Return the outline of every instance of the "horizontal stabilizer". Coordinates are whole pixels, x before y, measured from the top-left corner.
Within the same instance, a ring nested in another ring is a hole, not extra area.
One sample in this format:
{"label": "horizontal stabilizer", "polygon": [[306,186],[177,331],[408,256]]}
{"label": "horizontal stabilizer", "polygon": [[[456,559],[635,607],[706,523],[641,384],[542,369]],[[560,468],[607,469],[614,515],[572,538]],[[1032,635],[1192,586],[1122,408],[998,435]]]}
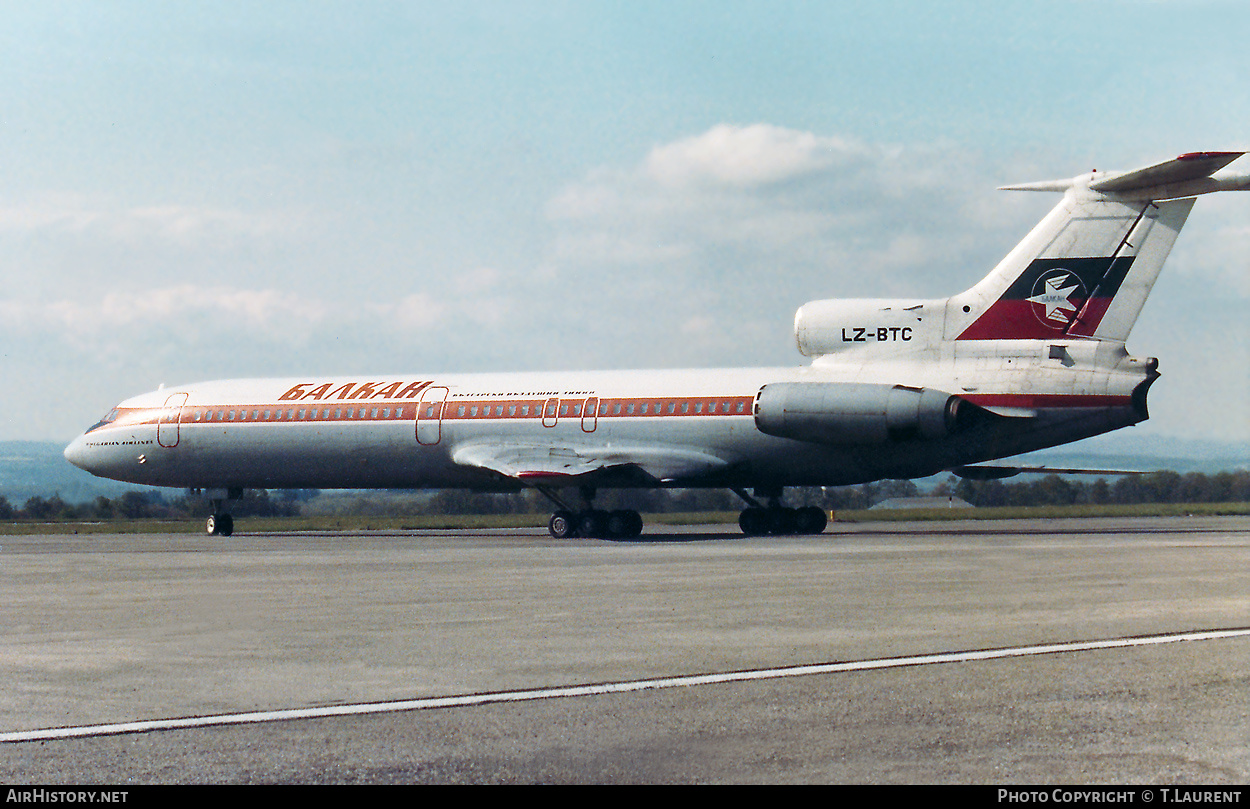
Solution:
{"label": "horizontal stabilizer", "polygon": [[1174,199],[1219,191],[1250,190],[1250,174],[1237,174],[1213,175],[1246,153],[1242,151],[1221,152],[1189,152],[1166,162],[1130,171],[1108,172],[1096,171],[1074,178],[1001,186],[1000,190],[1064,192],[1074,188],[1081,188],[1102,195],[1106,195],[1121,199],[1146,200]]}
{"label": "horizontal stabilizer", "polygon": [[1245,152],[1197,152],[1179,156],[1175,159],[1141,169],[1119,173],[1111,173],[1107,177],[1091,182],[1090,189],[1101,192],[1118,193],[1198,179],[1207,177],[1240,157]]}

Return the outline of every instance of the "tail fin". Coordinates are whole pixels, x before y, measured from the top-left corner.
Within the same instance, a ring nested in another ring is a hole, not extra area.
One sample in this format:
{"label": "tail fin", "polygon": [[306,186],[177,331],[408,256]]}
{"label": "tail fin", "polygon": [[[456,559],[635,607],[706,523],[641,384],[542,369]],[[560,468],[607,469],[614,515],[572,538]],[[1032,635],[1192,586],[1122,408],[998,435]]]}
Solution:
{"label": "tail fin", "polygon": [[1009,190],[1065,191],[1064,198],[987,277],[971,289],[949,299],[947,314],[948,335],[960,340],[1087,338],[1125,341],[1195,201],[1192,195],[1221,190],[1250,189],[1250,175],[1220,178],[1209,176],[1244,153],[1238,152],[1184,154],[1177,159],[1135,171],[1109,174],[1094,172],[1074,179],[1005,187]]}

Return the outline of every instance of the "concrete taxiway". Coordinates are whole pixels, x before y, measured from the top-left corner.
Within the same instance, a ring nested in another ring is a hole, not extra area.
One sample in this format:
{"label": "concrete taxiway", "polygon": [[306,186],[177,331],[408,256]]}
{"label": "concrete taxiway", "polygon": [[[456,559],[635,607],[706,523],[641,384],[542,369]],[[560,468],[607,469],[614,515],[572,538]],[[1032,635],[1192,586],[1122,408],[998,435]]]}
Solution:
{"label": "concrete taxiway", "polygon": [[0,742],[0,780],[22,782],[418,782],[643,781],[1195,782],[1243,783],[1250,779],[1250,638],[1245,635],[1137,645],[1143,636],[1250,627],[1250,518],[1172,518],[841,525],[816,538],[743,538],[720,527],[654,528],[638,542],[555,541],[541,531],[434,531],[341,535],[0,537],[0,678],[0,734],[178,717],[209,716],[547,688],[1093,640],[1127,639],[1123,646],[955,662],[943,662],[435,708],[121,734]]}

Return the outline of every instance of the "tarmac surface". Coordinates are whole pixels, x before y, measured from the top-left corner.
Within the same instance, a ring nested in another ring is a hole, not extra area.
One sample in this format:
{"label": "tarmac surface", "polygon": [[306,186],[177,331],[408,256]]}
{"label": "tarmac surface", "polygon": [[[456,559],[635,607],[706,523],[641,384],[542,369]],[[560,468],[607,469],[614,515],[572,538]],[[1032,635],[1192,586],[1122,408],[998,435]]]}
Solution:
{"label": "tarmac surface", "polygon": [[[101,783],[955,783],[1242,784],[1250,782],[1250,633],[1157,642],[1159,635],[1250,628],[1250,517],[833,524],[819,537],[745,538],[720,526],[652,527],[637,541],[554,540],[540,530],[251,535],[217,538],[194,535],[0,536],[0,781],[8,784]],[[104,724],[210,716],[210,726],[121,732]],[[1034,649],[1020,655],[912,660],[911,656],[1012,648]],[[324,708],[345,715],[269,714],[241,724],[239,713]],[[1034,650],[1040,644],[1107,640],[1122,643],[1104,648]],[[786,671],[785,666],[905,659],[842,669]],[[636,681],[724,673],[718,681]],[[413,700],[478,695],[443,707]],[[547,695],[533,690],[585,685],[599,687]],[[43,730],[69,728],[81,736],[63,739]]]}

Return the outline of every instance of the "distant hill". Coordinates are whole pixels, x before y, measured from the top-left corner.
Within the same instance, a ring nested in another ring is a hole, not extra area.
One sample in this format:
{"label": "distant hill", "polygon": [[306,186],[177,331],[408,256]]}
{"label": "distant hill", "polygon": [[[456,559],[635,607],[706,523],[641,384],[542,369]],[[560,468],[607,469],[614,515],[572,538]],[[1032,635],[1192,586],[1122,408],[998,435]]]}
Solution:
{"label": "distant hill", "polygon": [[0,441],[0,494],[15,506],[20,506],[32,496],[48,497],[57,493],[65,502],[76,503],[89,501],[101,496],[112,498],[133,490],[151,490],[151,488],[101,479],[79,469],[66,461],[63,455],[64,445],[48,442]]}
{"label": "distant hill", "polygon": [[1021,461],[1077,468],[1114,468],[1147,471],[1166,469],[1182,473],[1191,472],[1212,473],[1250,468],[1250,442],[1227,442],[1135,434],[1131,429],[1090,438],[1076,443],[1018,456]]}
{"label": "distant hill", "polygon": [[[1138,435],[1127,430],[1019,457],[1024,462],[1071,467],[1136,469],[1146,471],[1168,469],[1183,473],[1192,472],[1214,473],[1220,471],[1250,468],[1250,442],[1225,442]],[[51,442],[0,441],[0,494],[18,507],[32,496],[50,496],[54,494],[71,503],[87,502],[101,495],[112,498],[133,490],[149,491],[154,489],[97,478],[72,466],[63,457],[63,445]],[[168,493],[170,489],[156,489]]]}

